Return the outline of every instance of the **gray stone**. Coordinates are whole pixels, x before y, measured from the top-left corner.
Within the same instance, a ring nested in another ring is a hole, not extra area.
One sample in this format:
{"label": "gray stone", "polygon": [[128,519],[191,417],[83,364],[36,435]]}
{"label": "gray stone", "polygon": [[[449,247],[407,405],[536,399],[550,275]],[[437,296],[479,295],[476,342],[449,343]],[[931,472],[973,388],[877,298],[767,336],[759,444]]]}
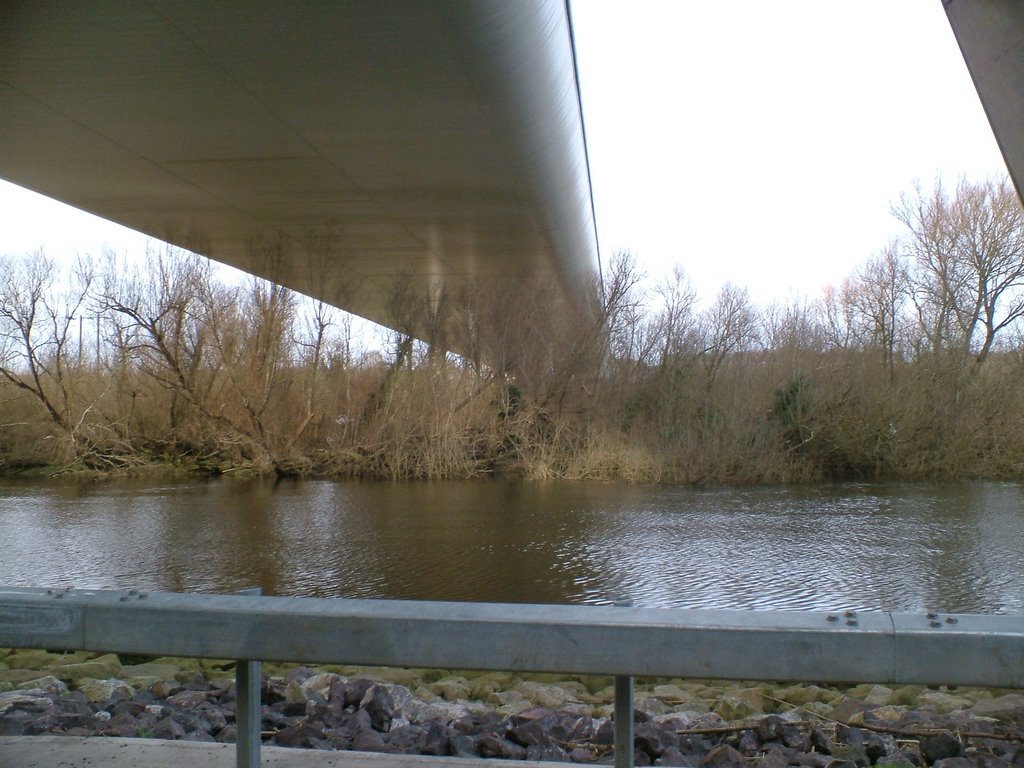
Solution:
{"label": "gray stone", "polygon": [[722,744],[711,750],[703,759],[702,764],[714,768],[745,768],[745,762],[743,756],[732,747],[726,744]]}
{"label": "gray stone", "polygon": [[105,679],[101,680],[89,679],[83,679],[78,682],[79,689],[85,696],[88,701],[96,703],[106,702],[116,695],[120,695],[126,698],[132,697],[133,689],[125,681],[116,679]]}
{"label": "gray stone", "polygon": [[481,757],[517,760],[526,760],[526,749],[522,746],[504,738],[491,734],[484,734],[477,743],[477,749]]}
{"label": "gray stone", "polygon": [[959,740],[949,733],[938,734],[920,739],[921,754],[927,763],[932,764],[945,759],[963,756],[963,746]]}
{"label": "gray stone", "polygon": [[395,703],[386,687],[382,685],[373,685],[368,690],[359,704],[359,708],[367,712],[370,717],[372,728],[379,732],[387,732],[391,727],[396,710]]}
{"label": "gray stone", "polygon": [[973,702],[969,699],[965,697],[952,694],[942,691],[927,691],[919,696],[917,706],[924,707],[933,707],[938,714],[947,714],[954,711],[968,708],[972,706]]}
{"label": "gray stone", "polygon": [[1024,722],[1024,694],[1009,694],[993,698],[980,700],[972,707],[971,711],[974,716],[995,718],[1002,721],[1019,722]]}
{"label": "gray stone", "polygon": [[14,691],[0,694],[0,714],[4,714],[13,709],[19,709],[29,711],[42,711],[51,707],[54,703],[50,697],[42,693],[32,693],[21,691]]}
{"label": "gray stone", "polygon": [[68,693],[68,688],[66,684],[54,676],[50,675],[22,683],[17,687],[24,692],[32,691],[36,691],[54,696],[62,696]]}
{"label": "gray stone", "polygon": [[684,768],[699,768],[700,764],[700,758],[690,755],[683,754],[677,747],[669,747],[654,763],[655,766],[680,766]]}

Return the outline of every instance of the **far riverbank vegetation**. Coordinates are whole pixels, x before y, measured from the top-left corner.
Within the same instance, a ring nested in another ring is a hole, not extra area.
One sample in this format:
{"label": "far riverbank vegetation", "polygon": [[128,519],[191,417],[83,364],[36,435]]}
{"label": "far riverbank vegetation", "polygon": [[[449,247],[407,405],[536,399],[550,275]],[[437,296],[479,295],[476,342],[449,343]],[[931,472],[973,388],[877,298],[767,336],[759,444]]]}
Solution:
{"label": "far riverbank vegetation", "polygon": [[[368,350],[354,340],[348,315],[264,280],[225,283],[205,259],[171,247],[154,248],[138,269],[113,256],[80,261],[73,276],[63,275],[43,253],[0,258],[0,470],[132,472],[156,465],[201,472],[373,478],[460,478],[510,472],[528,477],[722,484],[773,483],[860,479],[1024,478],[1024,214],[1010,184],[995,180],[913,190],[893,207],[906,231],[819,299],[756,306],[743,288],[725,284],[714,298],[698,297],[681,269],[649,288],[630,254],[618,254],[570,310],[550,282],[525,274],[425,296],[400,279],[389,298],[391,334],[381,349]],[[252,245],[272,265],[298,245],[266,241]],[[339,266],[324,270],[323,280],[347,280]],[[344,265],[343,251],[322,261]]]}

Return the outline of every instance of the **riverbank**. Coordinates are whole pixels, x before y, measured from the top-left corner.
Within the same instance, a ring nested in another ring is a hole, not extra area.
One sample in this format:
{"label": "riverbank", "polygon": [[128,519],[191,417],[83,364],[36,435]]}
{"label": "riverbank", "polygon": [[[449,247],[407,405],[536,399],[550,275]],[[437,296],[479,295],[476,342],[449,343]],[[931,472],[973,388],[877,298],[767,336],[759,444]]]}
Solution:
{"label": "riverbank", "polygon": [[[636,682],[636,764],[728,767],[801,765],[810,768],[880,765],[931,766],[942,768],[1018,768],[1024,764],[1024,691],[868,685],[845,687],[745,682],[641,679]],[[290,747],[577,762],[608,762],[612,753],[612,678],[539,675],[528,678],[502,673],[265,664],[262,688],[264,744]],[[57,734],[229,742],[235,739],[233,662],[226,660],[120,658],[112,654],[0,650],[0,735]]]}

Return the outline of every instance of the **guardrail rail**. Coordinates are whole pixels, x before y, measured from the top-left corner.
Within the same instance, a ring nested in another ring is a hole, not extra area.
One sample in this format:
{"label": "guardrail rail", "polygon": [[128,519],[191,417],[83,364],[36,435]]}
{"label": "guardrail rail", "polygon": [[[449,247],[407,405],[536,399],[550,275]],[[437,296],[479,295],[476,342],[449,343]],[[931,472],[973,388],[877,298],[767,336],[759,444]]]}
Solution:
{"label": "guardrail rail", "polygon": [[247,768],[259,765],[259,660],[321,663],[615,675],[616,766],[632,765],[632,677],[640,676],[839,683],[947,684],[1024,688],[1024,616],[923,614],[868,612],[787,612],[637,608],[633,607],[465,603],[166,593],[142,591],[0,588],[0,647],[84,650],[131,654],[238,659],[236,674],[239,702],[237,763]]}

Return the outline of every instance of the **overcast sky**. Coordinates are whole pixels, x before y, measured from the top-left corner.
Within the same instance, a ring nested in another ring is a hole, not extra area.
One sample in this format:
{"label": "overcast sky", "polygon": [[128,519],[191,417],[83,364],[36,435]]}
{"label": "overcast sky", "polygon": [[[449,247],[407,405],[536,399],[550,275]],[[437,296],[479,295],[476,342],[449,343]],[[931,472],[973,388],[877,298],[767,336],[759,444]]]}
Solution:
{"label": "overcast sky", "polygon": [[[1005,168],[939,0],[863,0],[857,3],[802,1],[685,2],[678,0],[573,0],[572,4],[601,247],[605,257],[625,248],[634,252],[647,272],[656,277],[681,264],[703,296],[711,297],[726,280],[747,287],[758,302],[800,293],[816,299],[825,285],[837,283],[899,231],[889,206],[918,179],[929,185],[938,173],[953,181],[1005,173]],[[146,238],[0,181],[0,253],[24,253],[43,247],[53,256],[70,259],[78,252],[99,253],[105,244],[119,251],[142,251]]]}
{"label": "overcast sky", "polygon": [[960,175],[978,178],[1007,172],[939,0],[864,0],[855,4],[810,0],[718,2],[572,0],[601,247],[605,255],[627,248],[654,274],[680,262],[702,294],[714,293],[726,280],[748,287],[759,301],[785,297],[791,290],[817,298],[825,285],[837,283],[900,231],[889,206],[918,179],[929,185],[938,174],[955,182]]}

